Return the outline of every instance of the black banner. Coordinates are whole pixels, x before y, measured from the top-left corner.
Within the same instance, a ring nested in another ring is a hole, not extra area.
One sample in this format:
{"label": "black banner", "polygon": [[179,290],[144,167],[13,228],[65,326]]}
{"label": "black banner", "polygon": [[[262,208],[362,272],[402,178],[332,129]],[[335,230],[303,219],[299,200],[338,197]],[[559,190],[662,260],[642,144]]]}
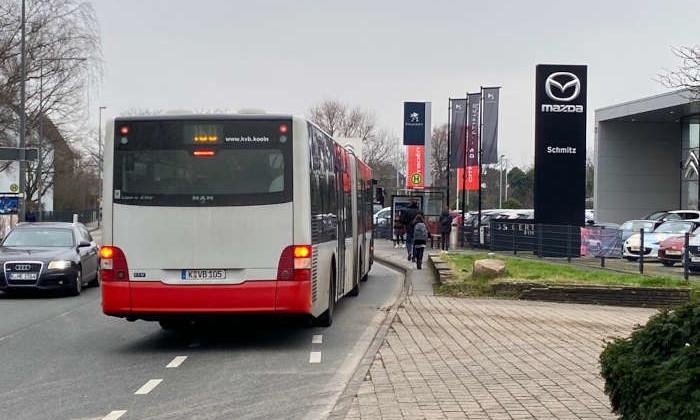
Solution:
{"label": "black banner", "polygon": [[534,203],[536,223],[542,224],[584,226],[585,192],[587,78],[587,67],[582,65],[537,65],[536,70],[535,152],[535,168]]}
{"label": "black banner", "polygon": [[465,165],[465,148],[466,144],[465,139],[466,130],[465,126],[466,122],[466,117],[467,99],[450,99],[451,116],[450,137],[451,142],[450,149],[451,149],[450,164],[451,168],[463,168]]}
{"label": "black banner", "polygon": [[474,167],[478,166],[479,136],[480,111],[481,93],[469,93],[468,98],[467,127],[466,126],[467,136],[467,167],[475,166]]}
{"label": "black banner", "polygon": [[498,154],[498,124],[499,102],[499,87],[482,88],[483,102],[483,128],[481,141],[482,153],[482,164],[491,164],[498,163],[499,159]]}
{"label": "black banner", "polygon": [[426,104],[423,102],[404,102],[404,116],[403,145],[425,145],[425,140],[426,128],[425,124],[426,112]]}

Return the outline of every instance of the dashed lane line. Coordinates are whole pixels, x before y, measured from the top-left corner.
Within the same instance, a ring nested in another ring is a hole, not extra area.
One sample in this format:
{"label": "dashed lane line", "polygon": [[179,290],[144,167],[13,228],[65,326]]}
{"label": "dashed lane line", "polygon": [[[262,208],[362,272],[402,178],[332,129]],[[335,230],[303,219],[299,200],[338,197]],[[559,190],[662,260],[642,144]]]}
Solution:
{"label": "dashed lane line", "polygon": [[101,419],[104,420],[117,420],[123,416],[128,411],[124,410],[114,410]]}
{"label": "dashed lane line", "polygon": [[144,395],[148,394],[164,380],[162,379],[152,379],[147,382],[133,394],[137,395]]}
{"label": "dashed lane line", "polygon": [[189,356],[177,356],[165,367],[168,368],[176,368],[180,366],[187,358]]}
{"label": "dashed lane line", "polygon": [[319,334],[317,335],[313,335],[312,340],[312,344],[322,344],[323,340],[323,335]]}
{"label": "dashed lane line", "polygon": [[311,353],[310,351],[309,362],[309,363],[314,364],[321,363],[322,357],[322,353],[319,351],[312,351]]}

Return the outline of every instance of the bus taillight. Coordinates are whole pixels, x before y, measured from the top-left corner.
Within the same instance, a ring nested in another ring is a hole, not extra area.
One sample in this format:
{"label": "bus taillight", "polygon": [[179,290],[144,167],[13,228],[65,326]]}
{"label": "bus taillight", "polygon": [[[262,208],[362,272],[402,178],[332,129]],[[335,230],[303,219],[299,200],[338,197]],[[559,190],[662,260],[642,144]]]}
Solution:
{"label": "bus taillight", "polygon": [[278,280],[311,281],[311,273],[312,247],[309,245],[293,245],[285,248],[281,254],[278,269]]}
{"label": "bus taillight", "polygon": [[100,271],[101,281],[105,282],[116,281],[129,281],[128,266],[124,253],[120,248],[112,246],[102,246],[99,251],[100,259]]}
{"label": "bus taillight", "polygon": [[192,154],[196,157],[211,157],[215,156],[215,151],[213,150],[195,150]]}

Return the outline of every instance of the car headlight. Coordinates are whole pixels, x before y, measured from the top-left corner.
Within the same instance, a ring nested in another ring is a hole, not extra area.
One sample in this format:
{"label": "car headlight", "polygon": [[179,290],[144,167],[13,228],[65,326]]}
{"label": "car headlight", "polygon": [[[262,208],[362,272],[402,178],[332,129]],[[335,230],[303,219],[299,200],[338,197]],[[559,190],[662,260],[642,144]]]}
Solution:
{"label": "car headlight", "polygon": [[48,265],[48,269],[54,269],[61,270],[69,268],[71,265],[71,261],[65,260],[59,260],[55,261],[50,261]]}

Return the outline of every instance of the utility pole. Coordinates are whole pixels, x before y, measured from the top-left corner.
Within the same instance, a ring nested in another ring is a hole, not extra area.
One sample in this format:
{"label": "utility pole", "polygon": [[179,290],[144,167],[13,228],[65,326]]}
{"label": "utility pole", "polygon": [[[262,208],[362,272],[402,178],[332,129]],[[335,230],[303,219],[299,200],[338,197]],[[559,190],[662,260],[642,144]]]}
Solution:
{"label": "utility pole", "polygon": [[26,34],[25,15],[25,0],[22,0],[21,9],[21,40],[20,81],[20,105],[19,109],[20,117],[20,128],[18,145],[19,151],[19,194],[18,217],[19,222],[25,221],[26,205],[25,201],[26,191],[26,167],[25,154],[26,112],[26,51],[25,38]]}

